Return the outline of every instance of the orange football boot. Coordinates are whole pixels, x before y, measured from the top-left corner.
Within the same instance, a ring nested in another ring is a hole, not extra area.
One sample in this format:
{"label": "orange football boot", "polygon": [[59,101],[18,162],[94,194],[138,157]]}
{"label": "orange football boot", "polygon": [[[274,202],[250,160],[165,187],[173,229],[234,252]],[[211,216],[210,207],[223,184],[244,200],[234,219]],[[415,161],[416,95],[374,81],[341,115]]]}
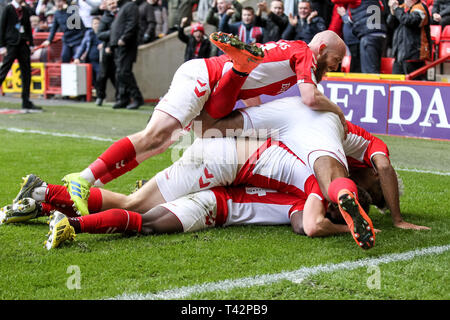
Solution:
{"label": "orange football boot", "polygon": [[355,196],[349,191],[345,190],[344,193],[339,196],[339,204],[338,202],[339,209],[350,230],[353,237],[357,244],[363,249],[369,249],[373,247],[375,242],[375,234],[372,222],[368,215],[363,210]]}
{"label": "orange football boot", "polygon": [[210,41],[225,53],[232,59],[233,63],[233,68],[239,72],[248,74],[255,68],[259,65],[263,59],[264,55],[263,49],[253,44],[254,45],[247,44],[241,41],[234,35],[221,32],[215,32],[210,35]]}

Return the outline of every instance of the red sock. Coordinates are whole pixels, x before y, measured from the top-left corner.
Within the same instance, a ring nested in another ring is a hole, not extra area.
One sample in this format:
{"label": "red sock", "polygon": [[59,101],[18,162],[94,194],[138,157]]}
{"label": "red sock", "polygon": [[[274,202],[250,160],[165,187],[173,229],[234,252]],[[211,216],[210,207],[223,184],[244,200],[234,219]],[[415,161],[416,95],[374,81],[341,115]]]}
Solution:
{"label": "red sock", "polygon": [[358,197],[357,188],[356,184],[350,179],[348,178],[335,178],[330,184],[328,190],[328,195],[331,201],[335,203],[338,203],[338,194],[341,190],[345,189],[353,193]]}
{"label": "red sock", "polygon": [[217,87],[215,87],[204,107],[208,114],[215,119],[221,118],[227,115],[232,112],[236,103],[241,88],[247,78],[247,77],[239,75],[231,69],[230,69],[221,77],[218,83]]}
{"label": "red sock", "polygon": [[140,164],[135,160],[137,159],[133,159],[125,164],[125,166],[121,167],[118,170],[117,168],[107,173],[99,179],[103,184],[107,184],[107,183],[124,174],[127,172],[132,170]]}
{"label": "red sock", "polygon": [[92,233],[122,233],[126,231],[140,232],[142,225],[142,216],[138,213],[121,209],[112,209],[94,214],[81,217],[77,219],[80,223],[81,232]]}
{"label": "red sock", "polygon": [[[64,213],[62,210],[66,209],[69,213],[71,209],[75,213],[72,208],[73,202],[71,199],[66,187],[65,186],[48,184],[46,193],[45,198],[45,202],[53,206],[58,210]],[[90,188],[90,195],[88,199],[88,208],[91,213],[93,213],[101,211],[102,205],[102,195],[100,189],[96,188]]]}
{"label": "red sock", "polygon": [[64,207],[53,205],[49,203],[42,202],[41,205],[41,216],[48,216],[55,210],[57,210],[62,213],[69,217],[78,217],[78,214],[74,211],[73,207]]}
{"label": "red sock", "polygon": [[129,162],[135,160],[136,156],[136,152],[134,146],[131,142],[127,136],[117,141],[110,146],[103,154],[99,156],[97,160],[92,163],[89,167],[93,174],[96,180],[104,176],[108,173],[125,166]]}

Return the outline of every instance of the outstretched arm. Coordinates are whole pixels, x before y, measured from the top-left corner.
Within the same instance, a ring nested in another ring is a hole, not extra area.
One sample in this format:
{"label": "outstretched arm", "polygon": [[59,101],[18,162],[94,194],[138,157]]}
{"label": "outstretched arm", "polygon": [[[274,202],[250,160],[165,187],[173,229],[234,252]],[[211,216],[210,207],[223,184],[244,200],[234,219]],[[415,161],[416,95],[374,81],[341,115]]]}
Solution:
{"label": "outstretched arm", "polygon": [[372,161],[378,173],[379,178],[382,191],[384,197],[387,205],[390,210],[392,219],[394,226],[404,229],[428,230],[431,229],[425,226],[420,226],[404,221],[401,215],[400,209],[399,198],[398,183],[397,176],[395,170],[392,166],[388,157],[383,154],[377,154],[372,157]]}

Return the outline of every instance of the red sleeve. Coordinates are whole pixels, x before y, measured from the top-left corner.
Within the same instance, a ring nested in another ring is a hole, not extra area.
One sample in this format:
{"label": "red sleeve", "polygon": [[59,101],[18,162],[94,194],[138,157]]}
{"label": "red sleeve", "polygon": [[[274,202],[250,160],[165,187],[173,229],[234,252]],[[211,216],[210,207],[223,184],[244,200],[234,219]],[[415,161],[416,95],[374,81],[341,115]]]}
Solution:
{"label": "red sleeve", "polygon": [[317,85],[316,77],[314,73],[317,67],[317,63],[316,58],[313,53],[309,48],[305,42],[301,41],[293,41],[292,46],[292,54],[290,58],[290,63],[292,68],[297,76],[297,83],[309,83]]}
{"label": "red sleeve", "polygon": [[380,139],[374,136],[364,129],[348,121],[347,120],[347,124],[349,129],[349,134],[348,138],[345,143],[349,140],[353,139],[353,146],[352,148],[353,152],[350,156],[347,154],[348,165],[351,167],[369,167],[373,168],[373,165],[371,161],[372,157],[376,154],[383,154],[389,158],[389,151],[387,145]]}

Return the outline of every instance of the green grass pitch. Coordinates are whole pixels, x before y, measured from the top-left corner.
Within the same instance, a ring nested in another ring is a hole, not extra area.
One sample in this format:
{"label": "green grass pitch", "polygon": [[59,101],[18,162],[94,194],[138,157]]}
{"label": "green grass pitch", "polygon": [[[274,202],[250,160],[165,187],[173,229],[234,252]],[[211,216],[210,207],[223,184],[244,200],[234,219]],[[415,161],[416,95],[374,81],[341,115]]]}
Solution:
{"label": "green grass pitch", "polygon": [[[311,239],[293,234],[289,226],[244,226],[214,229],[196,233],[152,236],[96,235],[80,234],[75,241],[56,250],[48,251],[42,246],[49,228],[44,217],[25,223],[0,226],[0,299],[105,299],[117,297],[150,297],[166,292],[178,292],[183,299],[253,299],[257,300],[374,299],[450,299],[450,253],[447,249],[437,254],[429,254],[378,264],[377,269],[371,269],[366,265],[350,269],[338,268],[333,271],[312,273],[303,278],[269,281],[245,286],[240,284],[251,279],[273,279],[274,275],[301,269],[317,270],[317,266],[331,266],[403,253],[425,248],[449,246],[450,242],[450,141],[441,141],[381,136],[390,148],[392,162],[404,181],[405,193],[401,198],[401,207],[404,219],[409,222],[432,227],[430,231],[399,230],[392,226],[390,217],[381,214],[373,207],[370,212],[375,227],[382,230],[378,235],[375,247],[367,252],[358,248],[350,235]],[[30,173],[37,174],[49,183],[59,183],[65,174],[82,170],[93,161],[116,139],[144,128],[152,108],[147,106],[137,111],[115,110],[87,103],[68,106],[44,107],[45,113],[14,115],[0,115],[1,166],[0,177],[0,206],[7,205],[16,196],[22,177]],[[148,160],[131,172],[107,185],[108,189],[124,193],[131,192],[137,179],[148,178],[170,164],[171,149],[163,154]],[[237,284],[229,288],[186,291],[210,283],[208,289],[227,281]],[[2,107],[19,108],[17,104],[1,103]],[[82,136],[105,138],[105,141],[89,139]],[[76,273],[76,287],[73,277]]]}

